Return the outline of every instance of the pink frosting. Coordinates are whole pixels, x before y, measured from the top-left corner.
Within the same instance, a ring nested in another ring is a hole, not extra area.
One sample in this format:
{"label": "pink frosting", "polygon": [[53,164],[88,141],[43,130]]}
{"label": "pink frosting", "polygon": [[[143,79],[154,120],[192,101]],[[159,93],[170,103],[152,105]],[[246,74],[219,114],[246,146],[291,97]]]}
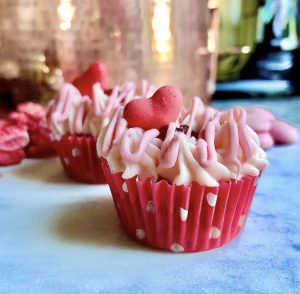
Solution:
{"label": "pink frosting", "polygon": [[28,102],[24,102],[26,103],[22,103],[17,106],[17,110],[19,113],[23,113],[28,116],[32,119],[38,120],[38,121],[43,119],[45,117],[46,111],[44,107],[36,103]]}
{"label": "pink frosting", "polygon": [[124,133],[121,140],[120,151],[120,153],[126,162],[131,163],[131,164],[139,162],[141,160],[144,153],[145,152],[148,145],[151,141],[159,135],[159,131],[155,129],[147,130],[149,131],[144,132],[139,141],[137,150],[135,152],[131,152],[130,147],[130,135],[131,131],[134,131],[134,129],[127,129]]}
{"label": "pink frosting", "polygon": [[[205,108],[200,99],[195,98],[191,108],[180,115],[177,122],[169,124],[164,140],[159,139],[159,131],[155,129],[145,131],[139,128],[128,128],[126,122],[122,116],[122,107],[116,110],[111,121],[106,128],[102,130],[97,143],[98,155],[107,158],[112,170],[116,172],[126,170],[126,174],[131,175],[135,173],[140,177],[139,170],[145,175],[143,168],[145,160],[154,166],[155,172],[151,171],[152,177],[157,178],[162,177],[175,184],[189,184],[193,181],[197,181],[201,184],[212,186],[218,185],[218,180],[222,179],[239,178],[246,175],[258,175],[268,164],[265,154],[259,146],[259,142],[256,135],[246,124],[246,112],[240,106],[225,112],[218,112],[210,108]],[[185,123],[188,127],[186,134],[178,131],[177,127]],[[195,134],[199,135],[195,138]]]}
{"label": "pink frosting", "polygon": [[130,82],[126,83],[121,86],[114,87],[110,95],[105,94],[99,83],[94,84],[93,89],[93,96],[91,100],[89,96],[82,96],[78,89],[73,85],[68,83],[64,84],[55,100],[51,101],[48,106],[47,116],[47,122],[55,139],[60,139],[61,136],[68,133],[73,134],[89,134],[97,137],[100,131],[108,122],[111,118],[115,109],[120,105],[124,105],[133,98],[145,98],[153,92],[153,87],[149,85],[146,81],[143,81],[142,92],[141,94],[138,93],[135,84]]}

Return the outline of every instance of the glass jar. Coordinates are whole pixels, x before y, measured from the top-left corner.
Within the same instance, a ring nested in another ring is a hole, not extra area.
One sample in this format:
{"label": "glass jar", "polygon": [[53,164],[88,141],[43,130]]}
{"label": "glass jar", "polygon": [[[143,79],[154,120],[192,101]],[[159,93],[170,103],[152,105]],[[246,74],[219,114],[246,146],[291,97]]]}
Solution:
{"label": "glass jar", "polygon": [[178,85],[187,97],[186,104],[189,104],[193,96],[198,95],[207,103],[215,87],[217,57],[218,23],[218,1],[214,0],[206,1],[192,0],[188,1],[176,0],[58,0],[51,1],[43,0],[1,0],[0,5],[0,77],[7,79],[26,79],[33,80],[40,90],[44,100],[48,100],[53,91],[57,90],[62,82],[62,77],[67,81],[72,81],[75,76],[86,68],[91,62],[98,60],[105,63],[109,70],[111,86],[128,80],[137,81],[145,78],[155,85],[172,84]]}

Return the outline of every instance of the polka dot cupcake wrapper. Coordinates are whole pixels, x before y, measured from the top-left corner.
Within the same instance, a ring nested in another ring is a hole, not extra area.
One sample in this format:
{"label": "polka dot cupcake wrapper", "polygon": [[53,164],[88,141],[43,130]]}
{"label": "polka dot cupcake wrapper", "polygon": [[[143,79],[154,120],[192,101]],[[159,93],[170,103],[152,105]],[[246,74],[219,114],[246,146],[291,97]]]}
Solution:
{"label": "polka dot cupcake wrapper", "polygon": [[112,174],[106,161],[102,160],[103,170],[111,190],[118,216],[124,229],[132,238],[145,245],[159,249],[174,252],[192,252],[205,251],[223,246],[235,238],[240,232],[245,224],[256,187],[258,178],[248,176],[238,181],[232,180],[228,182],[220,181],[219,187],[207,187],[194,183],[190,186],[179,186],[171,185],[164,180],[153,184],[150,178],[140,181],[136,177],[126,180],[122,179],[121,173]]}
{"label": "polka dot cupcake wrapper", "polygon": [[58,141],[54,141],[55,148],[59,157],[65,172],[69,177],[78,182],[94,184],[106,183],[105,179],[99,159],[96,152],[96,140],[93,136],[87,135],[76,136],[74,135],[65,135]]}

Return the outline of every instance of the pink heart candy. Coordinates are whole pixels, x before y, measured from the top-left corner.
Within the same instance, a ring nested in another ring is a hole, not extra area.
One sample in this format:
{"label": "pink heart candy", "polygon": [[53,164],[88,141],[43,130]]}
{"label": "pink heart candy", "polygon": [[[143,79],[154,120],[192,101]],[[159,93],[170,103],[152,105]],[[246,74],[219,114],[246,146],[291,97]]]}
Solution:
{"label": "pink heart candy", "polygon": [[171,122],[175,122],[179,115],[183,105],[183,96],[181,92],[178,88],[174,86],[167,85],[160,88],[155,92],[151,98],[147,99],[136,99],[129,102],[125,107],[123,116],[127,121],[129,127],[137,127],[141,128],[145,130],[154,129],[159,129],[167,125]]}

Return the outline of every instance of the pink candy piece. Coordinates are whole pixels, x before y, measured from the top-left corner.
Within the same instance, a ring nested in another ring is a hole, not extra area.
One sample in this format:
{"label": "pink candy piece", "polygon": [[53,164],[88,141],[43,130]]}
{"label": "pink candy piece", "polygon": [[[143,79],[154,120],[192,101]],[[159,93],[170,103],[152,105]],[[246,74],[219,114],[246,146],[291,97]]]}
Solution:
{"label": "pink candy piece", "polygon": [[181,92],[177,87],[173,86],[163,86],[156,91],[151,98],[147,99],[136,99],[129,102],[125,107],[123,116],[127,121],[129,127],[139,127],[145,130],[154,129],[159,129],[167,125],[172,122],[176,121],[182,109],[183,103],[183,96]]}
{"label": "pink candy piece", "polygon": [[271,127],[270,134],[272,135],[276,142],[283,144],[291,144],[296,142],[298,138],[298,133],[296,129],[292,126],[284,121],[280,120],[274,120],[272,124],[272,129]]}
{"label": "pink candy piece", "polygon": [[272,122],[276,119],[275,115],[266,109],[257,106],[253,106],[246,109],[247,113],[247,124],[257,132],[265,132],[270,130],[272,125]]}
{"label": "pink candy piece", "polygon": [[269,149],[274,146],[274,140],[271,135],[267,132],[263,132],[265,133],[258,133],[258,134],[260,141],[261,147],[264,149]]}
{"label": "pink candy piece", "polygon": [[261,143],[262,148],[267,149],[271,148],[275,143],[282,144],[291,144],[295,143],[298,139],[298,131],[291,125],[275,116],[272,112],[262,107],[255,106],[246,109],[247,115],[247,123],[252,129],[258,133]]}

